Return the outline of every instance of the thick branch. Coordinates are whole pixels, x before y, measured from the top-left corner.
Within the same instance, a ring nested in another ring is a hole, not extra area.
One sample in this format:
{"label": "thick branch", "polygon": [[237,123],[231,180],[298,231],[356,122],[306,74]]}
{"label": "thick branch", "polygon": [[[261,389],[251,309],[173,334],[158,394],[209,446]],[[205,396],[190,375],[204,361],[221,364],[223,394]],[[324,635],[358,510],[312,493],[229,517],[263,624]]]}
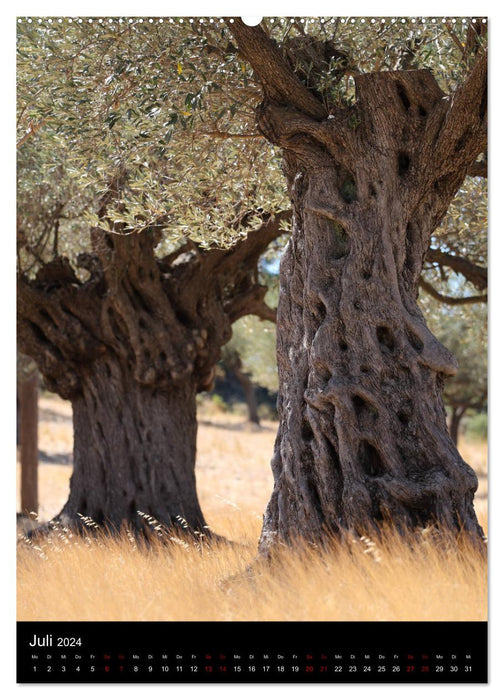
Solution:
{"label": "thick branch", "polygon": [[487,141],[487,55],[486,50],[481,56],[465,81],[457,90],[453,96],[447,111],[437,144],[439,152],[444,159],[444,165],[452,170],[456,167],[463,167],[467,172],[474,162],[478,155],[486,149]]}
{"label": "thick branch", "polygon": [[273,100],[282,104],[289,104],[295,107],[300,111],[313,118],[319,120],[327,118],[328,114],[324,106],[303,84],[296,76],[276,45],[266,34],[260,26],[248,27],[240,18],[235,17],[233,22],[226,20],[229,28],[237,42],[240,54],[248,61],[260,79],[266,96]]}
{"label": "thick branch", "polygon": [[448,267],[457,273],[461,274],[478,289],[482,291],[488,287],[488,273],[487,268],[477,265],[465,258],[456,255],[445,253],[437,249],[430,248],[427,252],[426,257],[426,261],[436,263],[440,265]]}
{"label": "thick branch", "polygon": [[276,321],[276,311],[268,306],[263,300],[268,288],[258,283],[258,276],[257,265],[260,257],[265,251],[268,245],[282,234],[281,223],[290,221],[292,214],[291,210],[284,210],[268,218],[259,228],[249,232],[247,236],[239,242],[230,250],[210,250],[201,258],[205,273],[211,278],[219,278],[225,281],[225,285],[229,291],[225,303],[225,310],[232,324],[244,315],[255,315],[264,320]]}
{"label": "thick branch", "polygon": [[431,296],[438,301],[447,305],[456,306],[477,303],[483,303],[487,302],[487,295],[464,297],[452,297],[440,294],[433,286],[420,277],[419,286]]}
{"label": "thick branch", "polygon": [[213,249],[204,254],[203,263],[208,270],[214,272],[218,269],[220,274],[227,269],[235,272],[246,262],[247,269],[252,269],[266,249],[267,245],[280,236],[283,232],[281,228],[282,223],[290,222],[292,217],[292,210],[288,209],[270,216],[263,224],[256,229],[251,231],[233,247],[227,250],[219,249]]}

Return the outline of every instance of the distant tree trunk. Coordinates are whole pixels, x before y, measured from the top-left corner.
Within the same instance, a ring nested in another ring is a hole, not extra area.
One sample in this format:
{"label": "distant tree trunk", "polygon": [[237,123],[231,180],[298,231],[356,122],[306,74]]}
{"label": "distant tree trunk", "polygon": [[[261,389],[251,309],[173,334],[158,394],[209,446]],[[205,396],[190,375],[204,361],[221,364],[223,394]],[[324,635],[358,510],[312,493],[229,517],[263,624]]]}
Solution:
{"label": "distant tree trunk", "polygon": [[478,478],[458,453],[448,433],[442,395],[445,378],[456,371],[455,359],[429,332],[416,301],[420,274],[432,232],[438,226],[471,164],[484,148],[486,129],[486,62],[481,59],[461,91],[448,101],[429,71],[400,71],[356,75],[356,107],[332,106],[329,111],[289,70],[279,51],[259,27],[247,27],[237,18],[230,26],[243,56],[251,62],[263,85],[264,101],[257,109],[258,128],[270,141],[283,149],[284,169],[293,209],[293,232],[280,268],[280,296],[277,314],[277,355],[279,370],[279,426],[273,459],[274,489],[265,514],[259,551],[266,553],[274,543],[302,537],[312,541],[343,530],[367,532],[386,519],[401,529],[433,523],[482,535],[472,504]]}
{"label": "distant tree trunk", "polygon": [[28,376],[22,378],[19,385],[20,441],[21,475],[21,510],[22,514],[38,513],[38,374],[36,370]]}
{"label": "distant tree trunk", "polygon": [[461,421],[467,409],[467,406],[452,406],[451,409],[449,425],[449,430],[450,436],[455,445],[458,445],[459,432]]}
{"label": "distant tree trunk", "polygon": [[260,425],[260,420],[258,414],[258,408],[255,387],[248,374],[243,371],[243,366],[241,358],[235,349],[226,350],[225,359],[225,364],[230,372],[236,377],[242,388],[248,411],[248,420],[253,423]]}
{"label": "distant tree trunk", "polygon": [[263,299],[267,290],[256,282],[257,259],[279,233],[284,214],[270,219],[231,250],[200,251],[193,243],[159,260],[153,254],[160,237],[156,229],[129,236],[93,232],[95,255],[82,254],[77,263],[90,274],[87,282],[81,283],[66,258],[58,258],[41,268],[35,279],[18,279],[18,336],[21,347],[37,362],[49,389],[72,402],[74,418],[74,465],[69,498],[59,517],[70,525],[82,527],[81,514],[114,530],[124,523],[142,530],[145,524],[139,511],[167,525],[177,525],[181,516],[192,531],[206,525],[197,497],[195,480],[196,412],[196,391],[207,389],[222,347],[231,337],[231,324],[246,313],[261,315],[266,309]]}
{"label": "distant tree trunk", "polygon": [[253,423],[260,425],[260,421],[258,413],[258,407],[255,387],[248,374],[239,369],[235,368],[234,372],[242,387],[248,411],[248,420]]}

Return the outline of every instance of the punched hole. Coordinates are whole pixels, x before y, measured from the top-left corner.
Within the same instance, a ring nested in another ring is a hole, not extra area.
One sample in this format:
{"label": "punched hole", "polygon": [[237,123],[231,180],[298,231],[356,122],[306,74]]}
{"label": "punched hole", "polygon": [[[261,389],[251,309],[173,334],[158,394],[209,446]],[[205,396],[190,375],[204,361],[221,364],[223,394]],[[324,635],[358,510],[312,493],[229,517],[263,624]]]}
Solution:
{"label": "punched hole", "polygon": [[255,26],[259,25],[263,18],[261,17],[243,17],[241,18],[243,22],[243,23],[247,25],[248,26]]}

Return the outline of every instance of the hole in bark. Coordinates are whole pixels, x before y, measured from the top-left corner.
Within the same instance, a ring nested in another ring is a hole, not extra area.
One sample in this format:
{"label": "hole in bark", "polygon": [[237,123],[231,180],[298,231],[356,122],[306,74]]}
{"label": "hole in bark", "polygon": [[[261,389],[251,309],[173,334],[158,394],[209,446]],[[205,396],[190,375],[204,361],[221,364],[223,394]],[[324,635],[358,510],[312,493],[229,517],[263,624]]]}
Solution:
{"label": "hole in bark", "polygon": [[356,394],[355,396],[352,396],[352,402],[354,406],[354,410],[357,415],[358,416],[362,415],[363,411],[365,411],[368,407],[367,401],[360,396]]}
{"label": "hole in bark", "polygon": [[149,316],[151,313],[151,308],[146,300],[136,289],[132,287],[131,290],[131,296],[133,303],[145,313]]}
{"label": "hole in bark", "polygon": [[364,270],[362,274],[363,279],[367,280],[371,278],[372,276],[372,272],[368,270]]}
{"label": "hole in bark", "polygon": [[376,408],[359,395],[352,396],[352,401],[354,409],[359,425],[362,430],[365,427],[370,428],[378,416],[378,412]]}
{"label": "hole in bark", "polygon": [[418,108],[418,112],[419,116],[424,117],[426,117],[428,113],[427,111],[423,106],[419,105]]}
{"label": "hole in bark", "polygon": [[362,310],[362,305],[360,301],[354,301],[354,308],[357,310]]}
{"label": "hole in bark", "polygon": [[481,102],[480,101],[479,114],[480,120],[483,122],[486,117],[487,111],[487,89],[485,86],[485,88]]}
{"label": "hole in bark", "polygon": [[[182,325],[190,328],[193,322],[190,316],[182,310],[178,308],[174,308],[175,314],[177,319]],[[198,313],[203,314],[205,313],[207,304],[204,302],[198,302],[197,307]]]}
{"label": "hole in bark", "polygon": [[393,335],[389,328],[385,326],[380,326],[376,328],[377,338],[382,350],[393,352],[395,348],[395,340]]}
{"label": "hole in bark", "polygon": [[321,505],[321,501],[318,489],[313,479],[311,478],[307,478],[306,481],[307,490],[310,495],[311,502],[310,506],[314,508],[318,513],[322,514],[323,510]]}
{"label": "hole in bark", "polygon": [[331,222],[333,235],[331,242],[331,256],[333,260],[338,260],[347,255],[349,251],[349,240],[348,235],[343,226],[335,222]]}
{"label": "hole in bark", "polygon": [[406,332],[407,337],[410,344],[417,352],[422,352],[423,348],[424,348],[424,344],[420,337],[413,332],[409,329],[407,329]]}
{"label": "hole in bark", "polygon": [[404,107],[405,111],[409,111],[408,110],[411,104],[408,96],[406,91],[404,87],[400,82],[396,82],[396,85],[397,93]]}
{"label": "hole in bark", "polygon": [[462,136],[457,140],[455,148],[458,151],[462,150],[465,146],[471,133],[471,131],[470,130],[466,130]]}
{"label": "hole in bark", "polygon": [[163,363],[167,361],[167,355],[163,350],[159,355],[159,360]]}
{"label": "hole in bark", "polygon": [[398,155],[398,175],[403,176],[408,172],[410,165],[410,158],[408,154],[402,151]]}
{"label": "hole in bark", "polygon": [[152,282],[155,278],[155,275],[153,271],[150,271],[149,273],[149,277]]}
{"label": "hole in bark", "polygon": [[377,192],[373,184],[371,183],[369,186],[369,195],[374,198],[377,196]]}
{"label": "hole in bark", "polygon": [[34,323],[30,321],[29,326],[39,342],[43,345],[50,345],[52,352],[56,355],[57,359],[63,361],[63,356],[59,350],[56,346],[52,346],[49,340],[40,327]]}
{"label": "hole in bark", "polygon": [[381,458],[375,447],[365,440],[361,440],[358,451],[358,460],[365,474],[374,477],[383,475],[386,472]]}
{"label": "hole in bark", "polygon": [[328,382],[332,375],[331,371],[329,369],[325,364],[319,363],[314,363],[314,365],[318,374],[323,382]]}
{"label": "hole in bark", "polygon": [[301,430],[301,434],[302,440],[308,442],[312,440],[314,436],[312,429],[306,417],[303,417],[302,421]]}
{"label": "hole in bark", "polygon": [[349,174],[344,180],[340,188],[340,193],[342,197],[346,203],[351,203],[357,199],[356,184],[354,179]]}
{"label": "hole in bark", "polygon": [[359,416],[361,415],[363,411],[367,408],[367,403],[362,397],[358,395],[355,395],[352,397],[352,401],[356,415]]}
{"label": "hole in bark", "polygon": [[362,365],[361,364],[360,371],[365,374],[369,373],[370,369],[368,366]]}
{"label": "hole in bark", "polygon": [[399,411],[397,415],[398,418],[400,422],[401,423],[405,425],[409,424],[410,419],[409,415],[405,412],[403,411]]}
{"label": "hole in bark", "polygon": [[137,512],[137,508],[135,500],[133,500],[129,503],[128,510],[129,516],[131,521],[133,522],[138,516]]}
{"label": "hole in bark", "polygon": [[344,341],[339,341],[339,348],[343,351],[347,351],[348,349],[348,344]]}
{"label": "hole in bark", "polygon": [[56,324],[53,319],[47,311],[43,309],[39,309],[39,316],[48,324],[53,327],[56,327]]}

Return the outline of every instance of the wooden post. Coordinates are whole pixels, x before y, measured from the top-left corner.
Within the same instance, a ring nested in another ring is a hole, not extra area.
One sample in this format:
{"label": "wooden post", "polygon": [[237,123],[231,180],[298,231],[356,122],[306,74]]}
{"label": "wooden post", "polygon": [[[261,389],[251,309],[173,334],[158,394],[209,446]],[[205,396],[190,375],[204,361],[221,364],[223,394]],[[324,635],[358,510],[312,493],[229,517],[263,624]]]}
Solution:
{"label": "wooden post", "polygon": [[21,464],[21,512],[27,516],[31,513],[38,513],[38,372],[34,371],[21,381],[19,390],[20,412],[20,442]]}

